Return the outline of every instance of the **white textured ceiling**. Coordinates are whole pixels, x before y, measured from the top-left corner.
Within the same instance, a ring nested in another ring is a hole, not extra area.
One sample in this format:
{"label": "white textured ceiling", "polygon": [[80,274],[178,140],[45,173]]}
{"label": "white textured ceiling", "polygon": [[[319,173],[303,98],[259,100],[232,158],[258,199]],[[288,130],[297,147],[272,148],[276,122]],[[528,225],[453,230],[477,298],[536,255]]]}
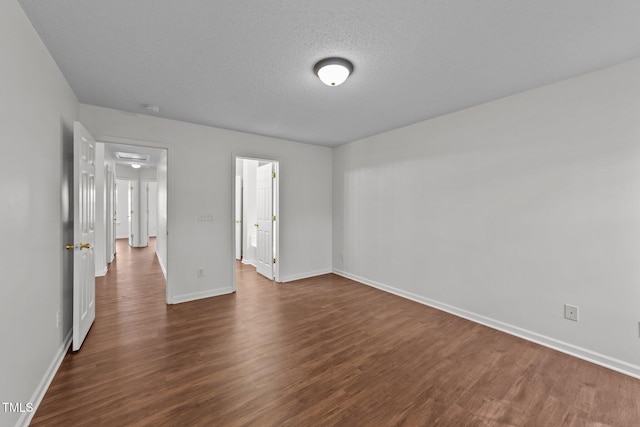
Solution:
{"label": "white textured ceiling", "polygon": [[[268,1],[230,0],[103,0],[19,0],[33,24],[82,103],[147,114],[142,103],[157,104],[162,117],[310,143],[333,146],[640,57],[640,0],[409,0],[387,1],[355,0],[272,0]],[[311,71],[317,61],[328,56],[342,56],[354,62],[353,76],[340,87],[326,87]]]}

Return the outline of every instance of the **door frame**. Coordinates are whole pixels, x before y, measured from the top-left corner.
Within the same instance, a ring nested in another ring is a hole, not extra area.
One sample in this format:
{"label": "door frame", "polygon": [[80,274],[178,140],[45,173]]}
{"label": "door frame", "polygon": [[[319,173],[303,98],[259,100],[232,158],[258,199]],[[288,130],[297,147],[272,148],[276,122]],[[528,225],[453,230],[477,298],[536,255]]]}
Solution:
{"label": "door frame", "polygon": [[280,266],[281,262],[280,239],[280,207],[279,198],[280,190],[279,186],[280,182],[280,163],[278,159],[249,154],[232,153],[231,159],[232,163],[231,172],[231,196],[230,200],[231,212],[231,219],[230,224],[231,236],[230,255],[232,275],[232,293],[237,291],[236,281],[235,235],[235,208],[236,186],[236,166],[237,160],[251,160],[269,162],[273,163],[273,170],[276,174],[273,184],[273,208],[276,218],[274,222],[275,231],[273,233],[273,237],[275,241],[275,255],[276,261],[273,272],[274,276],[274,281],[280,283]]}
{"label": "door frame", "polygon": [[171,283],[170,268],[169,266],[171,257],[171,242],[170,231],[174,228],[172,219],[174,216],[172,211],[173,201],[173,195],[172,182],[170,178],[172,159],[171,152],[171,147],[167,144],[157,141],[141,140],[102,134],[93,135],[98,142],[111,144],[137,146],[144,148],[151,148],[165,150],[167,154],[167,214],[167,251],[165,263],[165,300],[166,304],[173,304],[173,300],[174,290]]}

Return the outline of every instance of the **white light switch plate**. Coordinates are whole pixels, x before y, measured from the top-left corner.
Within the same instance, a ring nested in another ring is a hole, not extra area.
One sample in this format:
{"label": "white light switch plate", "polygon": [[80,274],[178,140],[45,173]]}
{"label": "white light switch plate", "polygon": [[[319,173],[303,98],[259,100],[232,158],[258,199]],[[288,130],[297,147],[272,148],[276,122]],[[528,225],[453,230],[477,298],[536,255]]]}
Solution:
{"label": "white light switch plate", "polygon": [[214,216],[213,212],[199,212],[197,215],[197,221],[214,221]]}

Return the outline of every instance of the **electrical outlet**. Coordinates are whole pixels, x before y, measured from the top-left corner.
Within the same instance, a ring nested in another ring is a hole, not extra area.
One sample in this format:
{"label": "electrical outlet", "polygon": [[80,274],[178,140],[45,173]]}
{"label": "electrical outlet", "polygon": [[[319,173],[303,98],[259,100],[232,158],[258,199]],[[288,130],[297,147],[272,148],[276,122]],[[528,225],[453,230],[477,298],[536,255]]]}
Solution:
{"label": "electrical outlet", "polygon": [[204,268],[201,267],[197,269],[197,277],[199,278],[204,277]]}
{"label": "electrical outlet", "polygon": [[578,306],[568,305],[570,304],[565,304],[564,307],[564,318],[570,320],[578,322]]}
{"label": "electrical outlet", "polygon": [[58,310],[56,316],[56,327],[59,328],[61,323],[61,310]]}

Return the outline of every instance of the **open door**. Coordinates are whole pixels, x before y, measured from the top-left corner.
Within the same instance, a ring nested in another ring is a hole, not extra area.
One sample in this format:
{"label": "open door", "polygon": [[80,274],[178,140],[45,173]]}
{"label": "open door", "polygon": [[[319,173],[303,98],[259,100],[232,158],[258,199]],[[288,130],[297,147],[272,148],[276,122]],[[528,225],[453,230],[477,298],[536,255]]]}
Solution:
{"label": "open door", "polygon": [[74,233],[74,244],[67,245],[67,249],[74,251],[73,310],[73,351],[79,350],[95,318],[95,276],[94,257],[95,235],[95,141],[86,129],[78,122],[74,122],[74,199],[73,203]]}
{"label": "open door", "polygon": [[273,164],[269,163],[258,167],[257,172],[257,245],[256,251],[257,259],[256,266],[257,272],[272,280],[274,279],[273,268],[274,261],[273,256]]}

